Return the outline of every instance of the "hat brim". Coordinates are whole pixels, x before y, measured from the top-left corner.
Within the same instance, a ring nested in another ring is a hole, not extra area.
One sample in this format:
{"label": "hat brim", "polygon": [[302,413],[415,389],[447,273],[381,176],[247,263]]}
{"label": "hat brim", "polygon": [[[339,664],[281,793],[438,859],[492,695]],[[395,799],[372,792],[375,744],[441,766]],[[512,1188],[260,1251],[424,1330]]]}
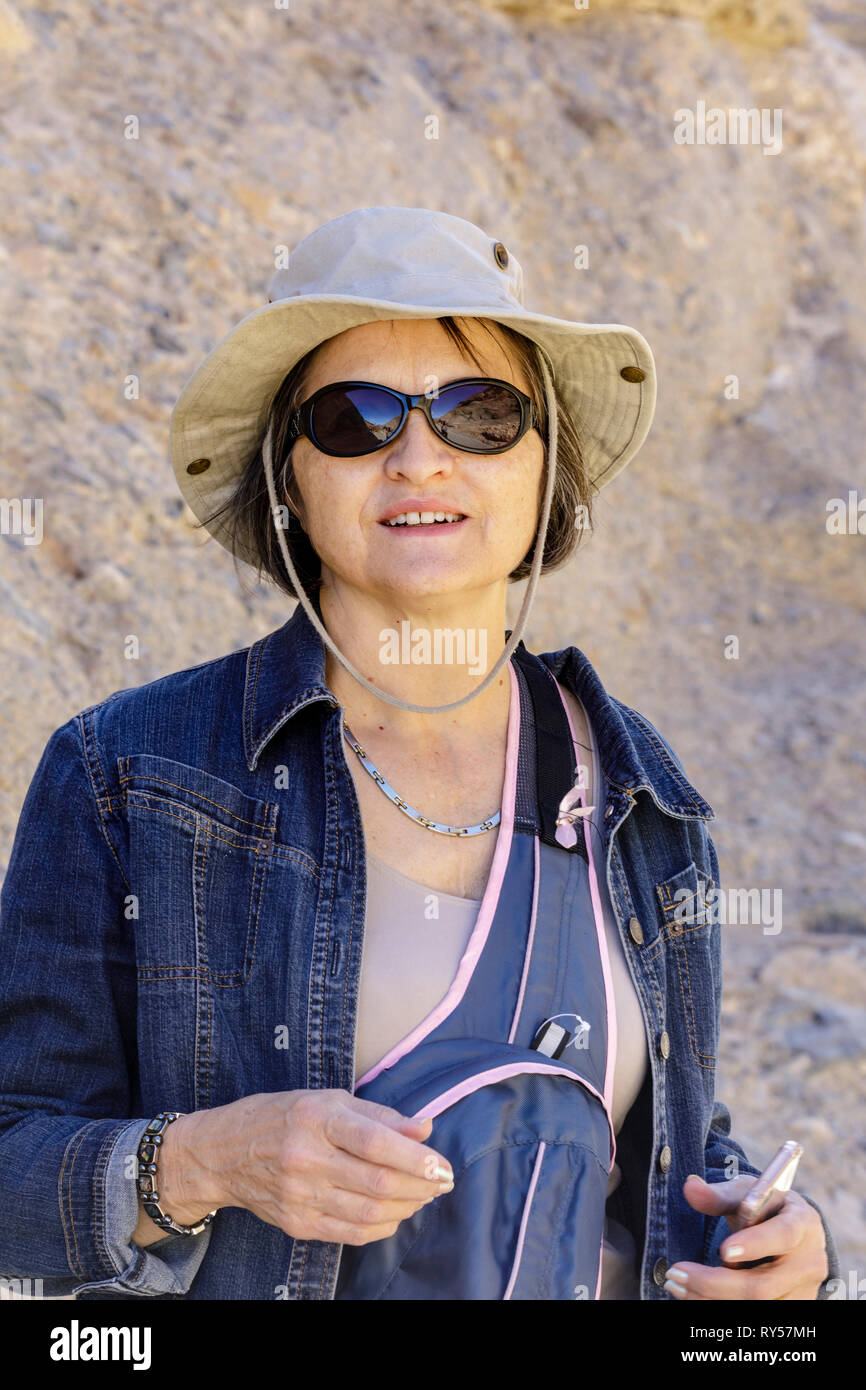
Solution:
{"label": "hat brim", "polygon": [[[623,324],[585,324],[503,307],[415,305],[342,296],[322,295],[276,300],[250,313],[227,333],[184,385],[170,417],[170,455],[178,485],[193,514],[202,522],[226,502],[261,444],[273,395],[289,371],[308,351],[350,328],[381,320],[438,318],[446,316],[486,318],[507,325],[539,344],[547,353],[559,392],[578,430],[590,483],[597,492],[627,466],[645,439],[653,419],[656,399],[656,369],[649,345],[638,331]],[[229,521],[222,517],[206,526],[215,539],[231,552]],[[622,368],[639,368],[645,375],[637,382],[622,378]],[[211,460],[205,471],[187,472],[189,465],[201,459]],[[237,555],[251,564],[255,560],[238,542]]]}

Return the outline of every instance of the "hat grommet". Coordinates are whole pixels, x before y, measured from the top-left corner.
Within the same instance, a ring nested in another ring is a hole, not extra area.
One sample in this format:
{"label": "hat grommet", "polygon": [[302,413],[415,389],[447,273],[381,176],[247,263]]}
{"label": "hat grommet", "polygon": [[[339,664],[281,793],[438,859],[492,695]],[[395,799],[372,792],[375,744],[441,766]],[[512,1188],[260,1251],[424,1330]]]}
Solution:
{"label": "hat grommet", "polygon": [[505,246],[501,241],[497,241],[494,245],[493,250],[494,257],[497,263],[502,269],[506,269],[509,263],[509,255]]}
{"label": "hat grommet", "polygon": [[635,383],[640,383],[645,379],[646,373],[641,367],[630,365],[620,369],[620,376],[628,382]]}
{"label": "hat grommet", "polygon": [[211,460],[207,458],[199,458],[187,464],[186,473],[193,475],[201,474],[211,467]]}

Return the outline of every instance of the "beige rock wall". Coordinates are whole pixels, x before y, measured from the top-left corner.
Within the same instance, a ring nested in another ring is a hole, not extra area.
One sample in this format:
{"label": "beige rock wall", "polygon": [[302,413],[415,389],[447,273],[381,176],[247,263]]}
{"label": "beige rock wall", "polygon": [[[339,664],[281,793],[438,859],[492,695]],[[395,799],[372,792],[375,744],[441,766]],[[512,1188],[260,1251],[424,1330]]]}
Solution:
{"label": "beige rock wall", "polygon": [[[481,223],[522,260],[529,302],[557,316],[634,323],[654,345],[660,398],[652,435],[631,468],[600,496],[597,534],[567,569],[543,581],[526,641],[537,650],[581,646],[612,693],[644,712],[671,741],[718,816],[713,829],[727,886],[782,888],[785,926],[778,937],[744,925],[726,933],[727,1028],[718,1091],[734,1099],[737,1132],[761,1160],[791,1131],[808,1134],[804,1186],[835,1214],[847,1263],[865,1265],[863,1192],[833,1190],[824,1172],[858,1170],[864,1063],[863,995],[850,984],[863,979],[866,752],[866,536],[827,534],[826,501],[866,489],[864,194],[866,166],[866,25],[861,4],[593,2],[588,7],[412,0],[272,6],[190,1],[181,7],[60,1],[28,9],[0,2],[0,496],[44,498],[44,543],[1,535],[0,868],[6,860],[22,798],[49,733],[74,712],[116,690],[245,645],[288,616],[281,598],[238,585],[229,557],[192,530],[167,461],[168,414],[183,383],[229,326],[264,302],[275,249],[350,208],[382,202],[440,207]],[[782,111],[782,151],[767,156],[760,145],[677,145],[673,113],[697,105]],[[139,660],[124,658],[128,635],[140,639]],[[588,247],[589,269],[574,269],[576,246]],[[130,374],[141,380],[138,401],[123,394]],[[739,638],[739,660],[723,656],[728,637]],[[139,139],[125,139],[127,117],[139,119]]]}
{"label": "beige rock wall", "polygon": [[582,14],[616,14],[653,15],[700,20],[706,26],[709,34],[719,39],[771,48],[804,41],[807,33],[809,13],[805,0],[539,0],[481,0],[485,7],[528,19],[569,24]]}

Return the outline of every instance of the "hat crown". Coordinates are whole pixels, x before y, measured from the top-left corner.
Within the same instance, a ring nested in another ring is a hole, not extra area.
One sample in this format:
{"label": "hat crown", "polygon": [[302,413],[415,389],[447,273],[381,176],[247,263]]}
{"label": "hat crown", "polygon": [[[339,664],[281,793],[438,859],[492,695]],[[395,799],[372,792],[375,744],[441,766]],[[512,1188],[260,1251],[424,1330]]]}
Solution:
{"label": "hat crown", "polygon": [[291,251],[288,265],[275,273],[267,290],[271,301],[301,296],[335,296],[447,309],[457,305],[468,309],[519,309],[523,307],[523,271],[518,261],[497,239],[470,222],[447,213],[420,208],[378,207],[355,210],[316,228]]}

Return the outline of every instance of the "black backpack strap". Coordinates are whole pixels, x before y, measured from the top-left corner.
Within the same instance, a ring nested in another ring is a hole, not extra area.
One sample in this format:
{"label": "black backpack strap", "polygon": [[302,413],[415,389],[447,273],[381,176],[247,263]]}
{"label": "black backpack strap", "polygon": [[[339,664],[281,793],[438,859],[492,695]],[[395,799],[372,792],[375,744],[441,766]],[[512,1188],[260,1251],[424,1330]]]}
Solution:
{"label": "black backpack strap", "polygon": [[[527,650],[521,640],[512,654],[512,660],[518,662],[527,682],[534,716],[536,762],[536,789],[539,823],[539,837],[545,843],[564,850],[555,837],[557,817],[561,800],[575,782],[576,756],[567,715],[552,673],[540,658]],[[582,829],[576,821],[578,832],[575,845],[567,852],[576,853],[588,859]]]}

